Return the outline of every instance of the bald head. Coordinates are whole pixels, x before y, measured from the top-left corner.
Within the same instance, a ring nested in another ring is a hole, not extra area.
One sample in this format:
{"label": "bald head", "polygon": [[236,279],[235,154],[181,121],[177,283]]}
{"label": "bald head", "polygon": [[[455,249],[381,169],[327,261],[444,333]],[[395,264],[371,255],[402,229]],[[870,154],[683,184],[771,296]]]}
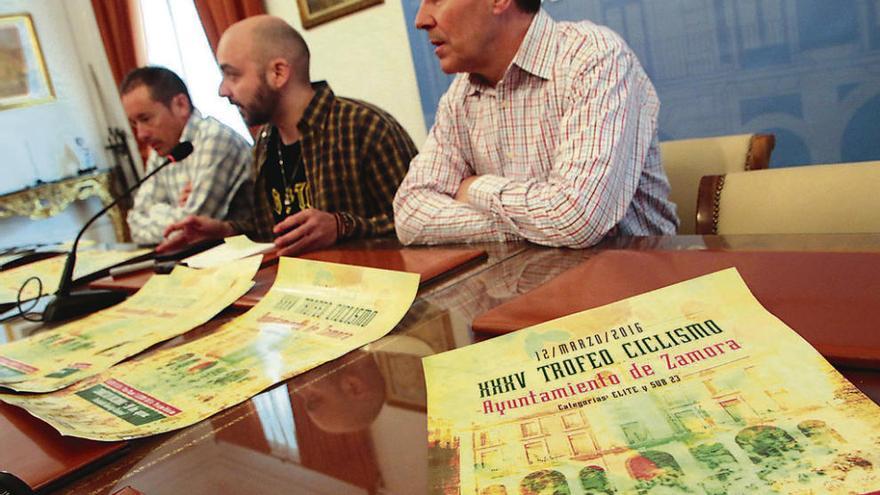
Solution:
{"label": "bald head", "polygon": [[261,15],[247,18],[232,25],[223,33],[218,48],[218,54],[224,50],[236,49],[243,50],[247,57],[254,61],[262,68],[274,60],[283,59],[290,65],[293,79],[300,83],[309,84],[310,80],[309,68],[310,60],[310,53],[307,45],[301,35],[285,21],[277,17],[266,15]]}
{"label": "bald head", "polygon": [[315,425],[326,432],[341,433],[360,431],[368,428],[379,414],[385,402],[385,380],[373,356],[360,350],[356,350],[332,362],[313,372],[322,375],[317,379],[313,378],[304,386],[294,391],[305,400],[306,413]]}

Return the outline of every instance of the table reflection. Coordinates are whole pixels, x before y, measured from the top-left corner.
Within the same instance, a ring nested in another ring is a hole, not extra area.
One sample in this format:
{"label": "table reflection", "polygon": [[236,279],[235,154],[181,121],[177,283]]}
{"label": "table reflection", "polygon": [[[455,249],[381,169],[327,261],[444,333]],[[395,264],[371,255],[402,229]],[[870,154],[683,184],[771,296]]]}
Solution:
{"label": "table reflection", "polygon": [[[129,485],[149,495],[156,493],[324,493],[344,494],[353,493],[417,494],[429,492],[428,470],[457,472],[457,445],[442,431],[427,432],[425,390],[420,358],[467,345],[489,337],[473,333],[470,322],[485,312],[535,288],[596,255],[597,250],[548,249],[519,243],[490,250],[488,261],[440,281],[423,290],[403,321],[386,337],[274,387],[197,425],[177,432],[134,441],[129,452],[114,463],[64,487],[58,493],[107,494]],[[694,236],[617,239],[602,243],[604,249],[678,250],[880,251],[880,235],[838,236]],[[876,401],[880,399],[880,380],[876,371],[840,369]],[[214,331],[217,322],[165,344],[174,345]],[[18,338],[29,330],[3,328],[4,339]],[[239,313],[228,312],[219,321],[233,317]]]}

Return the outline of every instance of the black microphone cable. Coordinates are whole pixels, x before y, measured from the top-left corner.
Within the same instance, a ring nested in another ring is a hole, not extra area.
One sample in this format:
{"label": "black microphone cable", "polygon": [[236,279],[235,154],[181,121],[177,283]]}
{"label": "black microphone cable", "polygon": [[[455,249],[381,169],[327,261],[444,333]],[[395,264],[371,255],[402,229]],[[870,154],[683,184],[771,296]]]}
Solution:
{"label": "black microphone cable", "polygon": [[[16,305],[17,313],[0,320],[0,324],[15,317],[19,316],[27,321],[34,322],[44,322],[44,313],[31,313],[30,310],[36,307],[43,296],[48,294],[43,294],[43,282],[39,277],[33,276],[23,282],[16,295]],[[63,297],[68,295],[73,281],[73,268],[76,258],[76,250],[81,237],[93,222],[117,203],[118,199],[103,207],[100,211],[87,221],[76,237],[63,269],[56,297]],[[168,155],[164,163],[149,173],[142,179],[127,190],[120,197],[128,196],[144,182],[170,164],[181,160],[193,152],[193,147],[190,142],[184,141],[175,146]],[[22,301],[21,297],[29,283],[34,280],[38,281],[38,292],[33,303],[28,309],[23,309]]]}
{"label": "black microphone cable", "polygon": [[[25,281],[19,289],[16,298],[16,307],[18,311],[18,315],[13,315],[2,320],[0,322],[6,321],[15,316],[19,316],[23,319],[30,322],[43,322],[43,312],[31,313],[30,310],[37,306],[43,295],[42,291],[43,287],[42,280],[37,276],[32,276],[25,280]],[[27,309],[22,309],[22,302],[21,297],[24,290],[30,282],[35,280],[38,285],[38,296],[33,300],[33,304]],[[36,317],[32,317],[29,315],[37,315]]]}

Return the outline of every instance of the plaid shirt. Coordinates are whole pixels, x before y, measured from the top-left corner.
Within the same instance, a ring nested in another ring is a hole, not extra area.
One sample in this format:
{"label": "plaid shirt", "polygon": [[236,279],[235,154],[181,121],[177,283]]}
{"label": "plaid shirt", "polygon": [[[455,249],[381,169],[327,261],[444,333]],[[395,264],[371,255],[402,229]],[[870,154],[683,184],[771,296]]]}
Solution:
{"label": "plaid shirt", "polygon": [[[420,154],[415,159],[394,200],[398,236],[404,244],[523,239],[549,246],[586,247],[613,233],[636,235],[675,233],[677,221],[673,205],[668,199],[669,183],[661,166],[657,142],[657,118],[659,103],[653,87],[631,50],[610,30],[588,22],[556,23],[542,9],[535,17],[505,77],[493,88],[466,74],[459,74],[439,103],[436,121]],[[469,205],[453,199],[463,179],[478,174],[468,191]]]}
{"label": "plaid shirt", "polygon": [[[135,194],[133,209],[129,213],[127,219],[134,242],[145,244],[154,244],[162,241],[164,229],[170,224],[184,218],[188,215],[203,215],[219,219],[227,219],[230,212],[250,209],[250,194],[235,194],[241,191],[249,191],[252,183],[249,173],[252,156],[250,146],[245,139],[230,128],[211,117],[203,118],[198,110],[194,110],[182,132],[180,140],[192,142],[194,150],[191,155],[178,163],[172,164],[144,183]],[[152,150],[148,159],[146,169],[148,174],[166,160]],[[181,192],[188,183],[192,183],[192,190],[185,205],[181,207],[178,203]]]}
{"label": "plaid shirt", "polygon": [[[392,202],[396,190],[407,171],[408,164],[417,151],[408,134],[392,116],[375,106],[359,101],[335,96],[328,84],[322,82],[313,84],[316,93],[306,109],[298,125],[302,135],[301,146],[305,175],[310,189],[313,208],[330,213],[340,212],[353,226],[348,238],[375,237],[392,233],[394,229]],[[261,129],[255,148],[254,225],[248,225],[243,222],[232,222],[233,228],[260,241],[270,241],[273,237],[274,220],[266,190],[267,173],[263,170],[273,130],[268,124]]]}

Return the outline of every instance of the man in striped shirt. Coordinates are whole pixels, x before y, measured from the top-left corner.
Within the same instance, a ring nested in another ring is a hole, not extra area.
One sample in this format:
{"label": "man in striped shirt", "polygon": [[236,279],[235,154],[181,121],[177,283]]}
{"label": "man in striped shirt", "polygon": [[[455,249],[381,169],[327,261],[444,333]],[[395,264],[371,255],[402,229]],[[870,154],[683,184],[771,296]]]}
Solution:
{"label": "man in striped shirt", "polygon": [[416,18],[416,27],[426,30],[444,73],[460,73],[440,101],[435,123],[393,201],[398,238],[405,244],[420,244],[523,239],[546,246],[588,247],[611,235],[675,234],[677,223],[674,206],[668,199],[669,184],[660,162],[657,135],[658,100],[654,89],[633,53],[616,33],[588,22],[556,23],[540,7],[540,0],[423,0]]}
{"label": "man in striped shirt", "polygon": [[211,117],[204,117],[193,106],[187,87],[175,73],[165,68],[148,66],[135,69],[126,76],[121,85],[122,103],[136,136],[152,148],[146,166],[148,173],[160,165],[168,153],[181,141],[191,141],[194,151],[190,156],[163,170],[142,185],[135,195],[133,208],[128,215],[127,220],[133,241],[143,244],[155,244],[163,241],[163,232],[170,225],[190,215],[201,215],[218,219],[228,219],[233,212],[249,210],[252,182],[250,168],[252,159],[251,148],[247,141],[233,130]]}
{"label": "man in striped shirt", "polygon": [[254,148],[254,208],[249,221],[224,222],[194,215],[169,227],[166,232],[167,241],[156,249],[160,252],[209,238],[219,238],[242,233],[260,241],[274,241],[280,256],[289,256],[331,246],[344,240],[394,234],[392,199],[417,149],[402,126],[388,113],[368,103],[336,96],[325,82],[310,82],[310,51],[299,33],[280,18],[264,15],[251,17],[234,24],[223,35],[218,46],[217,55],[223,77],[219,92],[237,106],[248,125],[263,125]]}

